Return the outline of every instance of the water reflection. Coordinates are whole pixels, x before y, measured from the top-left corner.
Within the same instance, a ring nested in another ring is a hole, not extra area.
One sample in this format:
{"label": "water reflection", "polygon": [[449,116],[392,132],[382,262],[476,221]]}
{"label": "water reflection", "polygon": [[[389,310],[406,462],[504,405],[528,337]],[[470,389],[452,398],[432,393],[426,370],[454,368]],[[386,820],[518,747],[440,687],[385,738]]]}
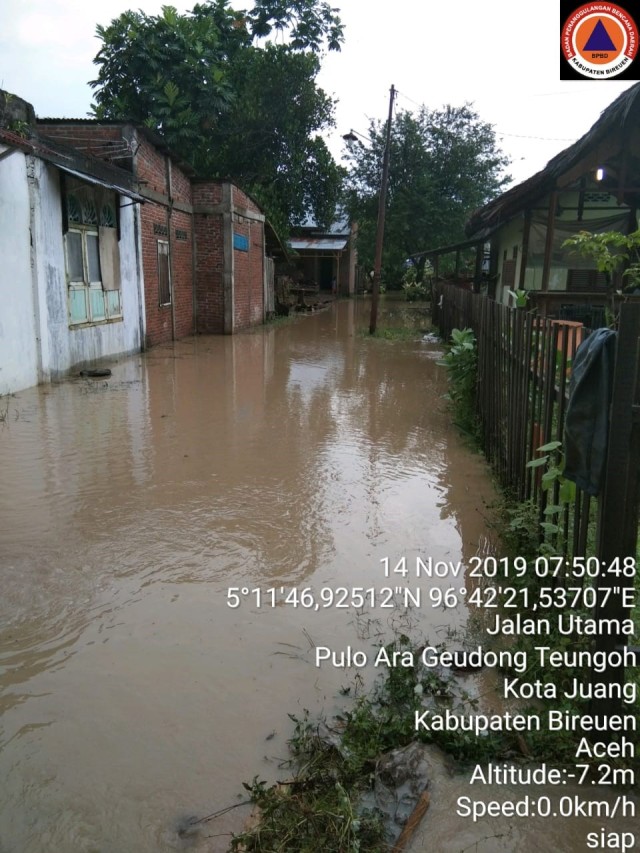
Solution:
{"label": "water reflection", "polygon": [[[430,343],[373,341],[366,336],[367,309],[352,301],[296,323],[229,338],[194,338],[116,363],[109,381],[78,379],[11,397],[9,417],[0,433],[0,459],[5,487],[0,496],[3,595],[0,604],[0,771],[5,782],[0,798],[0,848],[23,853],[134,850],[138,853],[176,849],[172,823],[179,814],[205,814],[233,802],[246,778],[275,778],[285,748],[289,712],[334,708],[336,692],[350,674],[312,666],[311,641],[343,647],[355,641],[358,625],[353,613],[331,609],[311,613],[290,607],[258,608],[250,599],[237,610],[227,607],[227,587],[382,585],[381,558],[468,559],[486,531],[481,510],[492,494],[485,467],[451,432],[444,411],[445,378]],[[419,613],[421,632],[435,633],[443,622],[459,624],[465,614]],[[226,843],[200,838],[194,850],[225,849]],[[389,614],[369,614],[385,628]],[[215,827],[227,832],[235,816]]]}

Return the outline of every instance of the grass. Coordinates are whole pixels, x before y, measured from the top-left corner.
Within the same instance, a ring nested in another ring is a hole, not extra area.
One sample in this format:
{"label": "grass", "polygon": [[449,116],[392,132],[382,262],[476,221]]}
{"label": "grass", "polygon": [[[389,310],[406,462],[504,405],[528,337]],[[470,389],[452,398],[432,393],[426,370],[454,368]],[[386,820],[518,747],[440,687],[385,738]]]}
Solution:
{"label": "grass", "polygon": [[[257,778],[244,786],[259,812],[257,821],[232,840],[231,851],[265,853],[379,853],[389,850],[391,839],[381,811],[362,808],[363,799],[373,788],[377,758],[384,753],[417,740],[436,743],[451,754],[461,765],[508,755],[515,745],[506,738],[474,736],[470,733],[442,732],[422,733],[419,738],[414,730],[414,711],[425,709],[424,698],[446,705],[451,701],[448,684],[440,678],[417,667],[392,667],[375,685],[369,695],[360,697],[350,709],[343,712],[331,727],[323,720],[310,721],[307,711],[301,719],[290,716],[296,726],[289,742],[291,779],[271,786]],[[394,642],[386,646],[390,659],[394,652],[412,648],[407,635],[399,635]]]}
{"label": "grass", "polygon": [[259,812],[258,822],[240,834],[233,837],[231,851],[261,851],[265,853],[316,853],[319,849],[329,853],[383,853],[388,850],[382,818],[378,811],[359,809],[359,797],[366,787],[367,775],[358,761],[347,755],[321,732],[321,722],[311,722],[306,711],[303,719],[291,718],[295,723],[295,732],[289,744],[292,755],[293,778],[286,782],[269,785],[255,777],[252,783],[244,785]]}

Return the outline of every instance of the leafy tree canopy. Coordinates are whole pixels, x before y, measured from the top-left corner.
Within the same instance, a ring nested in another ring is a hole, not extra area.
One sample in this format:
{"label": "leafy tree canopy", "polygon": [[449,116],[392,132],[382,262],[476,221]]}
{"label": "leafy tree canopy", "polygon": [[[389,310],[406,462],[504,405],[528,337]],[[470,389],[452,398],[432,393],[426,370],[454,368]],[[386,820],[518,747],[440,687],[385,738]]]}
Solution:
{"label": "leafy tree canopy", "polygon": [[[333,159],[319,133],[333,124],[333,102],[315,83],[323,50],[338,50],[343,40],[343,28],[336,10],[321,0],[258,0],[250,11],[234,10],[227,0],[208,0],[184,15],[166,5],[159,16],[129,11],[96,30],[102,45],[94,61],[99,68],[98,78],[91,83],[95,90],[94,115],[99,119],[127,120],[143,124],[161,134],[175,151],[190,162],[201,177],[232,178],[260,202],[280,232],[312,211],[320,222],[331,218],[340,189],[343,173]],[[263,40],[272,34],[278,38],[278,44]]]}
{"label": "leafy tree canopy", "polygon": [[[470,213],[490,200],[511,179],[503,173],[509,161],[498,148],[492,126],[482,121],[469,103],[461,107],[446,106],[440,110],[430,110],[425,107],[416,112],[401,111],[394,118],[391,131],[389,180],[383,258],[383,272],[386,283],[392,287],[400,287],[405,259],[425,249],[448,245],[465,240],[464,225]],[[347,155],[351,167],[348,179],[348,204],[351,216],[359,223],[359,250],[361,261],[372,268],[373,263],[382,160],[384,151],[386,123],[372,121],[369,130],[369,145],[352,144]]]}

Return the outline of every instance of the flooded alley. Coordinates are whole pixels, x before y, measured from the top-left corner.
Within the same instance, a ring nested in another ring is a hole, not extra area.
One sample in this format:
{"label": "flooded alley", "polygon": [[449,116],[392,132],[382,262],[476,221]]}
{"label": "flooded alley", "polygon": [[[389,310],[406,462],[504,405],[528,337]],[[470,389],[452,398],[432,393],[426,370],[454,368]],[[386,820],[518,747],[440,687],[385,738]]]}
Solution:
{"label": "flooded alley", "polygon": [[[397,586],[383,577],[382,559],[467,560],[487,543],[486,507],[494,497],[484,461],[461,443],[446,414],[444,369],[438,365],[439,346],[419,339],[394,342],[366,337],[368,303],[354,300],[295,321],[231,337],[193,338],[115,363],[108,379],[75,378],[1,399],[0,454],[4,485],[0,498],[2,596],[0,600],[0,847],[1,853],[157,853],[185,848],[175,829],[184,816],[208,814],[242,799],[244,780],[277,778],[292,726],[287,714],[334,712],[353,671],[314,666],[313,644],[365,647],[406,617],[399,609],[323,607],[309,609],[286,601],[289,590]],[[416,631],[436,643],[465,621],[465,614],[424,607],[410,615]],[[239,811],[208,825],[188,848],[199,851],[225,850],[241,816]],[[258,600],[255,590],[275,589],[274,600]],[[407,310],[403,303],[389,303],[392,314]]]}

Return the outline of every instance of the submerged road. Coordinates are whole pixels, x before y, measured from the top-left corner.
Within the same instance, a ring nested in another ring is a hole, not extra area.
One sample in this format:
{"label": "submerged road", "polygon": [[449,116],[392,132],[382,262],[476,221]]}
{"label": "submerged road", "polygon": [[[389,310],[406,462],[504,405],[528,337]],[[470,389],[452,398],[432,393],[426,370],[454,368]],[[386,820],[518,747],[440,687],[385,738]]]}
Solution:
{"label": "submerged road", "polygon": [[[485,464],[459,440],[446,413],[444,369],[436,364],[441,351],[432,342],[371,340],[366,334],[368,304],[352,300],[294,322],[228,338],[194,338],[113,363],[109,380],[77,378],[0,399],[1,532],[0,565],[0,852],[5,853],[158,853],[175,850],[223,851],[243,815],[239,811],[206,825],[205,831],[186,841],[175,832],[186,815],[205,815],[238,801],[244,780],[277,778],[292,724],[286,715],[335,711],[341,686],[352,683],[356,668],[315,664],[314,645],[368,652],[387,632],[407,626],[435,644],[466,620],[466,612],[423,607],[405,612],[400,604],[403,576],[384,577],[384,560],[415,566],[418,559],[464,562],[486,544],[485,506],[494,498]],[[403,322],[407,306],[391,303],[381,311],[380,326]]]}

